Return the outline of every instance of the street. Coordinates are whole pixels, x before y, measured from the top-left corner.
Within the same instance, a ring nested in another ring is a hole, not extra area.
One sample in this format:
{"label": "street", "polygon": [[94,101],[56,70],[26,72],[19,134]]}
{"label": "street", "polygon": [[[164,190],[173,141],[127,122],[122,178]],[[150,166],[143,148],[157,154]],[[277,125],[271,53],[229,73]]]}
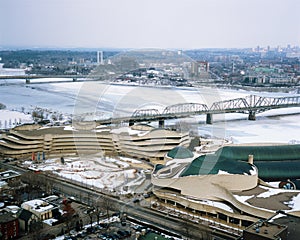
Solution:
{"label": "street", "polygon": [[[92,207],[96,205],[100,205],[110,211],[114,211],[118,212],[121,211],[126,212],[129,218],[136,220],[144,224],[145,223],[153,227],[162,231],[173,233],[183,238],[192,239],[200,239],[207,240],[214,239],[214,236],[219,237],[218,239],[236,239],[236,237],[209,227],[208,225],[193,223],[187,220],[173,217],[151,209],[146,207],[142,207],[138,204],[133,203],[132,199],[128,199],[126,202],[120,200],[116,197],[109,196],[100,192],[99,190],[89,188],[85,185],[81,186],[80,183],[61,178],[49,173],[39,173],[35,175],[42,182],[52,185],[52,192],[61,196],[73,199]],[[2,167],[12,169],[20,172],[24,172],[24,169],[8,164],[1,163]]]}

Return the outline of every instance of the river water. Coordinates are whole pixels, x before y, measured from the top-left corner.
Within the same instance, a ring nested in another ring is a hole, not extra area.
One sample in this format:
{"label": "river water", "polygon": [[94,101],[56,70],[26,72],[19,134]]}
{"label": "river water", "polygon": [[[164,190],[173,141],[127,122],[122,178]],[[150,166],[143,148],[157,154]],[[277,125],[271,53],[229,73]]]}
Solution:
{"label": "river water", "polygon": [[[6,105],[9,110],[29,111],[35,107],[39,107],[68,114],[72,114],[90,116],[91,119],[96,118],[102,118],[126,116],[132,115],[136,109],[156,109],[161,113],[165,107],[180,103],[202,103],[209,106],[214,102],[242,97],[252,94],[275,97],[290,96],[295,94],[275,92],[277,93],[258,92],[241,90],[223,89],[217,89],[206,87],[195,89],[196,88],[146,87],[102,84],[98,82],[92,82],[46,83],[24,84],[16,81],[16,84],[7,85],[3,84],[0,87],[0,102]],[[212,125],[205,124],[205,116],[194,117],[193,119],[185,119],[188,121],[198,122],[197,129],[202,135],[224,137],[230,139],[235,143],[279,142],[284,143],[300,142],[300,115],[293,113],[300,113],[300,108],[289,108],[268,111],[257,115],[257,121],[247,121],[247,115],[235,113],[231,114],[213,116],[214,122]],[[170,124],[174,122],[168,120],[165,124]],[[288,113],[292,115],[280,115]]]}

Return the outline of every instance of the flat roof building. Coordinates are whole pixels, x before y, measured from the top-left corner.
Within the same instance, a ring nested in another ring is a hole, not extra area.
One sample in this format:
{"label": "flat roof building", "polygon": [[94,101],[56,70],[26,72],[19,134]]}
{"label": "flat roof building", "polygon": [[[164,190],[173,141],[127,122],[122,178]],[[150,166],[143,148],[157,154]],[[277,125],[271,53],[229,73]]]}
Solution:
{"label": "flat roof building", "polygon": [[20,177],[21,176],[20,173],[17,172],[12,170],[6,170],[8,171],[0,172],[0,181],[7,181],[17,177]]}
{"label": "flat roof building", "polygon": [[57,207],[52,205],[45,201],[38,199],[34,199],[36,200],[31,200],[23,203],[21,206],[21,208],[31,212],[41,220],[52,218],[52,211]]}
{"label": "flat roof building", "polygon": [[288,240],[287,235],[288,231],[288,227],[283,225],[272,223],[268,221],[260,221],[251,225],[243,231],[243,239],[246,240]]}

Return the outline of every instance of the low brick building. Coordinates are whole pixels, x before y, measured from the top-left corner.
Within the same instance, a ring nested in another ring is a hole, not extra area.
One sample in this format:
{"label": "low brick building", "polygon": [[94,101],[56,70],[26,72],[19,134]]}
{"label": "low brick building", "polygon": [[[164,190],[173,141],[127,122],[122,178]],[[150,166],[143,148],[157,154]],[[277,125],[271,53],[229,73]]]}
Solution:
{"label": "low brick building", "polygon": [[16,239],[19,235],[19,224],[17,216],[13,215],[12,213],[5,210],[1,210],[0,213],[0,226],[1,238],[2,240],[11,239]]}

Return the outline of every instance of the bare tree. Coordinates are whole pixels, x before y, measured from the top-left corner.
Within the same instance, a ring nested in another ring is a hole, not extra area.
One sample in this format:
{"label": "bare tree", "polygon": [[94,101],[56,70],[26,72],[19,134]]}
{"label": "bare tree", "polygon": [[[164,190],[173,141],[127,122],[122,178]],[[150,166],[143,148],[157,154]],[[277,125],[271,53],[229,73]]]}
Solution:
{"label": "bare tree", "polygon": [[43,228],[43,223],[39,220],[35,220],[37,221],[32,221],[32,223],[30,225],[30,231],[32,234],[32,236],[34,240],[38,240],[41,239],[41,232]]}
{"label": "bare tree", "polygon": [[74,221],[73,217],[75,214],[76,213],[74,209],[71,205],[71,201],[64,199],[62,203],[63,205],[63,209],[62,209],[64,212],[62,216],[63,220],[64,219],[67,229],[68,233],[70,231],[74,224],[73,219]]}
{"label": "bare tree", "polygon": [[[97,224],[99,224],[101,216],[107,215],[108,217],[108,211],[110,210],[106,208],[109,207],[105,205],[107,204],[102,204],[105,202],[103,198],[98,197],[98,199],[96,199],[94,205],[93,203],[94,208],[94,212],[96,216],[97,220]],[[106,214],[104,214],[104,211],[106,211]]]}

